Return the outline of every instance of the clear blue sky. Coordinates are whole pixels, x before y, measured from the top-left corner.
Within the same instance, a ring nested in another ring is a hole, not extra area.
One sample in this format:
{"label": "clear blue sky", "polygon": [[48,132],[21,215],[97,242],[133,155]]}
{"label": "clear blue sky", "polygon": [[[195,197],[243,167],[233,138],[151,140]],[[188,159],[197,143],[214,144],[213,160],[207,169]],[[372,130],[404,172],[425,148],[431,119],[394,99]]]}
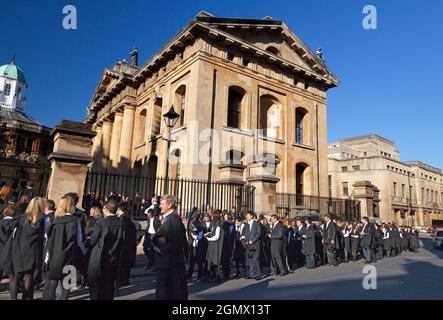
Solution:
{"label": "clear blue sky", "polygon": [[[322,47],[329,66],[342,82],[340,86],[329,91],[328,120],[328,141],[332,142],[340,138],[371,133],[376,133],[396,142],[403,160],[417,159],[443,169],[443,105],[442,101],[443,41],[443,0],[418,1],[414,0],[364,0],[272,0],[177,0],[151,1],[143,0],[45,1],[18,0],[14,1],[0,1],[0,27],[2,31],[0,51],[0,64],[9,62],[15,52],[17,63],[25,72],[29,85],[27,93],[27,113],[46,125],[53,126],[61,119],[84,120],[86,108],[104,68],[123,58],[129,59],[128,53],[134,45],[138,46],[142,62],[146,60],[201,10],[205,10],[217,16],[255,18],[261,18],[267,15],[286,22],[311,49]],[[78,30],[64,30],[62,26],[62,7],[68,4],[75,5],[78,11]],[[378,29],[367,31],[362,28],[363,6],[371,3],[378,8]]]}

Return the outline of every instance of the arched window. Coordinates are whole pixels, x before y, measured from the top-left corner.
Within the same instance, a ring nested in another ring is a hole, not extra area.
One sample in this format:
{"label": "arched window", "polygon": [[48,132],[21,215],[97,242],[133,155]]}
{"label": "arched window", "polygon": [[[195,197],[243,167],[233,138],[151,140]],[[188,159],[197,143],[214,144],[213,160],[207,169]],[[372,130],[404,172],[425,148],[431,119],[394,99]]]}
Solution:
{"label": "arched window", "polygon": [[279,56],[279,51],[276,47],[272,46],[268,46],[266,49],[266,51],[267,51],[278,56]]}
{"label": "arched window", "polygon": [[175,95],[175,105],[176,105],[178,109],[178,113],[180,114],[179,123],[180,126],[183,126],[185,122],[185,116],[186,96],[186,85],[182,85],[176,90]]}
{"label": "arched window", "polygon": [[308,114],[307,110],[303,108],[296,108],[295,115],[295,142],[301,144],[308,144],[309,142],[309,133]]}
{"label": "arched window", "polygon": [[11,91],[11,83],[10,85],[9,83],[5,85],[4,94],[5,96],[9,96]]}
{"label": "arched window", "polygon": [[236,86],[230,86],[228,94],[228,113],[227,126],[235,128],[242,128],[241,119],[242,121],[241,113],[242,109],[242,105],[244,105],[245,95],[246,91],[241,88]]}
{"label": "arched window", "polygon": [[152,124],[151,135],[154,137],[160,134],[161,125],[162,113],[162,98],[158,98],[154,103],[152,122]]}
{"label": "arched window", "polygon": [[263,129],[263,135],[268,137],[277,138],[281,136],[281,125],[280,120],[281,106],[277,98],[270,95],[264,95],[260,97],[259,123],[259,129]]}
{"label": "arched window", "polygon": [[22,90],[20,86],[17,90],[16,97],[17,95],[17,100],[21,100],[22,92]]}
{"label": "arched window", "polygon": [[306,175],[308,168],[307,164],[302,163],[298,163],[296,166],[295,170],[296,178],[295,180],[296,184],[295,188],[296,190],[296,205],[301,206],[305,205],[304,204],[304,196],[306,193]]}

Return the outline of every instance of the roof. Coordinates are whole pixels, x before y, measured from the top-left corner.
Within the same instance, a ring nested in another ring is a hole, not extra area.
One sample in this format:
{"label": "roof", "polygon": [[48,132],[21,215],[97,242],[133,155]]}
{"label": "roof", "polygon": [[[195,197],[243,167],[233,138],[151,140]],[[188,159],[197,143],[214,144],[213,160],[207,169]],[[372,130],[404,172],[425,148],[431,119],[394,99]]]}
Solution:
{"label": "roof", "polygon": [[6,123],[6,126],[10,128],[15,128],[25,130],[27,131],[40,132],[44,133],[45,132],[49,133],[49,129],[38,122],[29,116],[21,112],[16,111],[8,109],[0,108],[0,124]]}
{"label": "roof", "polygon": [[338,140],[338,142],[344,142],[357,141],[361,140],[374,139],[381,140],[390,144],[394,145],[396,144],[392,141],[382,137],[376,134],[366,134],[368,135],[364,135],[346,138]]}
{"label": "roof", "polygon": [[10,64],[8,64],[0,66],[0,76],[3,76],[11,79],[18,80],[24,82],[26,82],[25,76],[23,71],[18,67],[15,64],[13,60]]}

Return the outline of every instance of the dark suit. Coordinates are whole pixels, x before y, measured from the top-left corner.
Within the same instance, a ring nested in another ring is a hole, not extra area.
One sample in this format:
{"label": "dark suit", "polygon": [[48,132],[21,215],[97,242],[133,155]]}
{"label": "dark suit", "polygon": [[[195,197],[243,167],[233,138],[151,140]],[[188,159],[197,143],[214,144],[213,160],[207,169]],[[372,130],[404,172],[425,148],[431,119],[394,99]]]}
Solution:
{"label": "dark suit", "polygon": [[305,227],[304,234],[303,248],[303,252],[306,258],[306,267],[310,268],[314,268],[315,266],[316,241],[316,231],[312,225],[308,225],[310,226]]}
{"label": "dark suit", "polygon": [[[174,212],[164,218],[162,224],[153,240],[155,252],[155,263],[157,271],[156,278],[156,289],[155,296],[156,300],[188,300],[188,294],[185,273],[185,253],[187,250],[186,230],[178,214]],[[158,242],[160,237],[165,240],[165,243]]]}
{"label": "dark suit", "polygon": [[150,234],[149,231],[152,222],[155,233],[157,233],[157,232],[161,225],[160,220],[158,216],[154,216],[155,217],[151,218],[148,217],[147,222],[147,226],[145,230],[144,236],[143,249],[146,256],[147,256],[148,262],[147,266],[150,268],[154,265],[155,255],[154,248],[153,250],[152,238],[156,235],[154,234]]}
{"label": "dark suit", "polygon": [[[259,222],[255,220],[253,220],[251,225],[248,223],[245,224],[245,240],[247,248],[247,262],[248,276],[250,277],[257,278],[261,276],[260,263],[261,238],[261,226]],[[250,240],[253,243],[249,244]]]}
{"label": "dark suit", "polygon": [[271,256],[272,262],[271,267],[273,270],[273,274],[285,274],[288,272],[284,266],[282,258],[283,258],[283,243],[286,239],[285,238],[285,233],[281,222],[277,222],[272,228],[270,233],[271,237]]}
{"label": "dark suit", "polygon": [[361,240],[360,245],[362,249],[364,257],[367,263],[375,261],[375,256],[373,250],[373,249],[375,245],[375,229],[372,224],[368,223],[363,227],[363,228],[361,232]]}
{"label": "dark suit", "polygon": [[324,243],[329,264],[336,266],[338,265],[338,263],[336,255],[336,250],[338,247],[337,231],[337,227],[334,222],[331,220],[327,223],[325,223],[324,238]]}
{"label": "dark suit", "polygon": [[[297,262],[297,267],[302,267],[305,263],[305,257],[302,250],[303,246],[302,236],[306,233],[306,226],[302,225],[301,227],[297,226],[295,229],[295,254]],[[314,243],[315,245],[315,229],[313,229],[314,231]],[[314,245],[314,250],[315,250],[315,246]]]}

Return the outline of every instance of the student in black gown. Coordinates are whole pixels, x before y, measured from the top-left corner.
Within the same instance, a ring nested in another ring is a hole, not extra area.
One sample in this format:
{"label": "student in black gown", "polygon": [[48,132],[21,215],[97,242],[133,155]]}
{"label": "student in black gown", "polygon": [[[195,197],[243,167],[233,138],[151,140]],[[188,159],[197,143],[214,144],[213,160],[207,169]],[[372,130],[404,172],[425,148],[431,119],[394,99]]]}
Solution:
{"label": "student in black gown", "polygon": [[204,247],[203,243],[204,239],[204,230],[205,230],[203,226],[199,220],[196,219],[191,222],[190,229],[188,233],[192,240],[192,246],[188,249],[193,251],[192,255],[189,253],[190,259],[188,273],[188,279],[191,279],[194,271],[195,265],[197,262],[197,280],[203,279],[202,278],[205,273],[203,272],[204,262],[206,259]]}
{"label": "student in black gown", "polygon": [[334,222],[333,222],[329,213],[325,213],[324,218],[325,222],[324,227],[324,234],[323,243],[326,249],[327,258],[328,260],[328,264],[332,266],[338,266],[338,262],[336,254],[336,251],[338,247],[337,231],[337,227]]}
{"label": "student in black gown", "polygon": [[229,279],[230,275],[231,263],[234,244],[235,236],[235,226],[232,220],[232,216],[230,212],[224,210],[223,215],[222,223],[221,225],[223,233],[223,241],[221,259],[221,264],[223,275],[224,280]]}
{"label": "student in black gown", "polygon": [[246,272],[245,255],[245,251],[246,247],[244,237],[244,228],[245,224],[244,224],[242,219],[239,215],[235,221],[235,238],[233,254],[233,259],[235,263],[236,270],[236,274],[233,276],[236,277],[240,276],[240,265]]}
{"label": "student in black gown", "polygon": [[188,300],[188,294],[185,270],[185,259],[188,247],[185,228],[179,215],[175,212],[177,200],[173,195],[166,195],[161,198],[160,207],[162,214],[162,224],[153,240],[154,246],[156,253],[155,257],[156,273],[156,289],[155,296],[156,300]]}
{"label": "student in black gown", "polygon": [[45,206],[45,199],[40,197],[34,197],[30,202],[26,210],[24,215],[20,216],[17,229],[12,242],[12,258],[14,275],[12,280],[11,299],[16,301],[18,292],[18,283],[23,280],[23,289],[22,296],[23,300],[32,300],[34,293],[34,286],[42,270],[43,260],[44,228],[43,217],[43,213]]}
{"label": "student in black gown", "polygon": [[114,283],[117,279],[122,238],[122,227],[120,219],[116,216],[117,208],[117,203],[112,200],[106,203],[103,207],[103,212],[104,218],[97,221],[90,239],[87,239],[92,250],[88,266],[88,281],[90,292],[91,300],[113,300],[115,290]]}
{"label": "student in black gown", "polygon": [[[72,272],[75,272],[75,280],[77,271],[81,266],[83,259],[83,237],[81,229],[81,223],[79,218],[73,215],[75,208],[74,202],[72,198],[65,196],[59,202],[55,213],[55,217],[49,227],[47,234],[47,254],[45,258],[45,262],[48,268],[48,277],[45,283],[47,290],[43,290],[48,294],[43,298],[46,300],[56,300],[56,289],[60,282],[62,288],[61,295],[57,297],[57,300],[68,300],[71,287],[77,285],[77,283],[71,283],[67,278],[65,282],[65,277],[72,276]],[[64,268],[68,266],[75,266],[74,271]]]}
{"label": "student in black gown", "polygon": [[273,214],[271,217],[271,228],[269,236],[271,243],[270,245],[272,262],[271,266],[273,270],[272,271],[272,275],[278,275],[284,276],[288,274],[286,267],[283,263],[283,251],[285,247],[283,243],[286,241],[286,236],[285,231],[282,224],[279,220],[278,214]]}
{"label": "student in black gown", "polygon": [[309,217],[307,217],[304,222],[305,222],[306,227],[305,225],[304,231],[301,236],[302,236],[303,242],[303,254],[305,255],[306,261],[306,266],[309,270],[316,267],[315,259],[316,247],[316,236],[315,234],[316,232]]}
{"label": "student in black gown", "polygon": [[118,205],[117,214],[122,226],[122,239],[120,253],[119,264],[118,287],[129,286],[130,271],[135,265],[137,246],[137,234],[136,227],[134,223],[129,215],[128,211],[129,207],[125,204],[122,203]]}
{"label": "student in black gown", "polygon": [[14,205],[10,204],[5,206],[3,210],[3,217],[0,223],[0,271],[9,277],[9,281],[10,291],[12,291],[11,286],[13,282],[12,250],[12,235],[14,230],[17,226],[18,222],[17,216],[18,208]]}
{"label": "student in black gown", "polygon": [[375,239],[376,247],[375,249],[376,259],[379,260],[383,259],[383,231],[381,230],[381,226],[377,224],[374,224],[375,228]]}
{"label": "student in black gown", "polygon": [[352,223],[351,225],[350,223],[350,229],[351,251],[352,259],[354,262],[357,261],[360,248],[360,232],[358,229],[358,228],[357,224]]}
{"label": "student in black gown", "polygon": [[252,211],[247,211],[246,214],[246,221],[244,233],[244,238],[247,248],[246,252],[247,266],[247,275],[246,279],[250,279],[253,278],[257,280],[261,280],[260,255],[262,238],[261,224],[256,219],[256,214]]}
{"label": "student in black gown", "polygon": [[[89,215],[87,218],[85,228],[85,239],[90,239],[98,220],[103,219],[103,213],[101,209],[96,206],[92,206],[89,211]],[[85,288],[88,282],[87,277],[87,271],[90,258],[92,250],[89,240],[86,240],[84,243],[83,250],[84,258],[81,266],[79,270],[81,274],[81,286]]]}
{"label": "student in black gown", "polygon": [[350,223],[348,222],[343,222],[342,225],[343,248],[344,249],[343,254],[344,261],[345,263],[349,262],[351,254],[351,240],[350,233],[351,235]]}
{"label": "student in black gown", "polygon": [[208,243],[208,247],[206,255],[206,259],[208,264],[209,275],[209,279],[213,279],[217,282],[221,280],[220,270],[221,266],[221,259],[222,255],[224,234],[221,224],[220,211],[216,210],[212,215],[211,228],[211,232],[207,233],[204,235]]}
{"label": "student in black gown", "polygon": [[159,217],[155,213],[155,209],[150,207],[146,210],[148,215],[147,220],[147,226],[144,233],[143,250],[148,260],[147,265],[145,269],[148,270],[152,269],[154,266],[155,253],[153,247],[152,240],[156,234],[161,225]]}

